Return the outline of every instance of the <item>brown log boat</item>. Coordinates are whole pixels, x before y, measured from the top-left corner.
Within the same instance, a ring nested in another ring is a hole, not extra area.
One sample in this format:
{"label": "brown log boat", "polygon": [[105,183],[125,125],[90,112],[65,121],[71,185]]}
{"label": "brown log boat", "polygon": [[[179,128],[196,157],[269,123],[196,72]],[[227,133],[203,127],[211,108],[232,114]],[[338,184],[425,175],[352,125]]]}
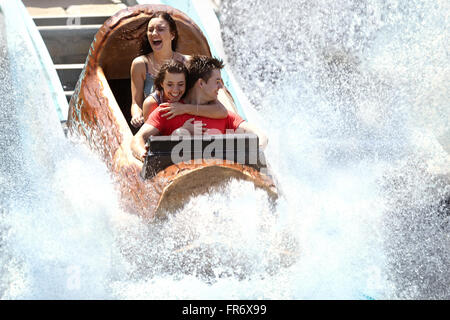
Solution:
{"label": "brown log boat", "polygon": [[[93,41],[82,72],[70,102],[67,125],[70,133],[79,135],[85,138],[91,148],[100,154],[110,171],[119,188],[125,209],[151,220],[157,217],[163,217],[169,212],[179,209],[193,195],[210,192],[212,188],[218,188],[232,178],[252,181],[256,187],[266,190],[272,200],[277,198],[277,189],[264,160],[263,154],[253,142],[256,136],[246,135],[229,135],[207,136],[191,138],[151,137],[149,154],[144,164],[132,156],[130,145],[133,134],[129,121],[131,117],[129,111],[131,103],[130,69],[133,59],[139,55],[140,43],[144,37],[150,16],[157,11],[167,11],[176,21],[179,34],[179,38],[177,51],[187,55],[199,54],[211,56],[211,50],[205,37],[197,25],[183,12],[166,5],[139,5],[121,10],[107,20],[99,30]],[[201,147],[203,151],[215,143],[224,147],[205,156],[205,152],[183,153],[183,162],[175,162],[170,155],[171,148],[180,143],[185,143]],[[219,97],[222,103],[231,110],[238,112],[230,92],[225,90],[226,94]],[[237,145],[246,146],[238,150],[231,150],[227,147],[233,144]],[[232,159],[223,155],[235,153]],[[256,156],[257,161],[248,161]]]}

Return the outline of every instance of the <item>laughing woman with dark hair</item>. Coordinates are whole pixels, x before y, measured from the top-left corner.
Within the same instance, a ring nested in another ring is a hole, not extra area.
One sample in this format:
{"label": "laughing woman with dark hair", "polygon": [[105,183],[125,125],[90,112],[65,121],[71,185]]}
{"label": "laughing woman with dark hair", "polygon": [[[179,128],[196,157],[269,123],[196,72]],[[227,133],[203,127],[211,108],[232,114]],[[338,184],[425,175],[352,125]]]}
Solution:
{"label": "laughing woman with dark hair", "polygon": [[171,103],[180,101],[183,97],[186,91],[188,75],[188,71],[186,67],[183,63],[172,60],[162,65],[154,80],[155,91],[148,96],[144,101],[143,106],[143,115],[145,120],[147,119],[151,112],[155,110],[159,105],[166,102]]}
{"label": "laughing woman with dark hair", "polygon": [[[178,38],[178,33],[176,24],[172,17],[166,12],[161,11],[153,14],[150,18],[147,27],[147,31],[143,43],[142,54],[133,60],[131,67],[131,91],[132,95],[131,116],[131,124],[138,129],[144,122],[143,105],[144,100],[156,89],[154,85],[154,80],[160,69],[163,64],[171,60],[177,61],[185,64],[189,61],[190,56],[182,54],[176,51]],[[202,106],[184,105],[180,103],[175,103],[165,104],[164,112],[167,112],[169,117],[186,113],[203,115],[213,118],[224,118],[227,114],[226,109],[221,103],[217,101],[214,108],[203,108]]]}

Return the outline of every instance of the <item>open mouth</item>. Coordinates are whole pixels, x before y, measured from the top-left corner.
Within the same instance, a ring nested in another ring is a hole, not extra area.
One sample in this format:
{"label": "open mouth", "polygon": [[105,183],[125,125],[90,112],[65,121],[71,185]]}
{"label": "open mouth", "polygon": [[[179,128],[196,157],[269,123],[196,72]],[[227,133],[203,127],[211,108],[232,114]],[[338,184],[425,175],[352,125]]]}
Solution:
{"label": "open mouth", "polygon": [[152,44],[155,46],[158,46],[162,44],[162,40],[152,40]]}
{"label": "open mouth", "polygon": [[168,95],[168,99],[171,101],[178,101],[180,97],[181,94],[180,93],[176,94],[170,93]]}

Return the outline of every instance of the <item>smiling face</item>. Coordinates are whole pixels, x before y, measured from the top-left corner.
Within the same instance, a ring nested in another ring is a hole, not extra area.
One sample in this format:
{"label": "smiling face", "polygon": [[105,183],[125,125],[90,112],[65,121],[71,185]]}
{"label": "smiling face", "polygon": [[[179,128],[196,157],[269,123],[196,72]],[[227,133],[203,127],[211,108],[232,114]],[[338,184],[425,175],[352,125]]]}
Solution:
{"label": "smiling face", "polygon": [[181,98],[185,92],[186,88],[186,79],[184,73],[171,73],[166,71],[164,79],[162,83],[163,93],[164,91],[164,102],[178,102]]}
{"label": "smiling face", "polygon": [[200,79],[201,83],[201,87],[203,95],[210,101],[215,100],[217,97],[219,89],[223,88],[223,81],[221,75],[221,73],[219,69],[214,69],[211,71],[211,75],[208,80],[208,81],[203,80],[205,79]]}
{"label": "smiling face", "polygon": [[164,49],[171,48],[172,44],[172,41],[175,37],[175,35],[170,28],[169,22],[161,17],[155,17],[149,21],[147,29],[147,37],[151,47],[153,51],[158,51]]}

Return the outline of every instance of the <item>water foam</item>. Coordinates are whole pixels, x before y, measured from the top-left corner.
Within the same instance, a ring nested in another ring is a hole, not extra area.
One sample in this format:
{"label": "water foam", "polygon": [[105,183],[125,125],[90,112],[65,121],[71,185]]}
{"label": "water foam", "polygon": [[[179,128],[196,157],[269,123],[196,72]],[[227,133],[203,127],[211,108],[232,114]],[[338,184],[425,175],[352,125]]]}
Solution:
{"label": "water foam", "polygon": [[[446,54],[446,30],[445,15],[449,7],[445,2],[401,1],[379,1],[368,3],[356,1],[333,2],[279,1],[276,7],[265,1],[223,1],[221,16],[226,53],[251,101],[260,114],[260,123],[269,133],[268,161],[274,166],[284,188],[289,206],[298,210],[295,215],[299,225],[308,226],[302,236],[302,249],[315,253],[300,262],[333,284],[322,292],[321,277],[309,279],[305,284],[321,292],[315,297],[355,297],[359,291],[378,298],[445,298],[449,295],[445,278],[448,274],[447,225],[447,213],[449,157],[437,139],[448,130],[449,111],[448,91],[441,86],[448,82],[448,58]],[[326,259],[319,261],[321,256],[331,257],[334,265],[343,267],[329,270],[330,265]],[[297,272],[293,277],[300,288],[306,286]]]}
{"label": "water foam", "polygon": [[[38,71],[28,72],[25,79],[2,81],[1,141],[11,153],[1,155],[2,196],[0,294],[3,299],[96,299],[297,299],[448,298],[448,218],[442,201],[449,192],[447,183],[441,176],[429,171],[428,160],[445,157],[443,150],[433,137],[445,129],[446,96],[441,87],[449,72],[439,71],[448,67],[439,34],[447,32],[439,21],[445,8],[444,2],[382,1],[366,4],[355,1],[334,2],[278,1],[276,7],[269,1],[223,1],[220,15],[228,59],[257,110],[257,124],[269,134],[267,157],[279,182],[282,194],[275,207],[260,190],[245,182],[232,181],[221,191],[192,198],[184,209],[150,226],[121,210],[117,193],[104,164],[83,145],[65,138],[41,88]],[[15,55],[2,60],[2,66],[24,58],[28,50],[19,42]],[[431,57],[419,52],[421,42],[432,49]],[[436,107],[436,113],[425,107],[429,101]],[[410,33],[398,33],[397,24]],[[28,64],[22,62],[15,64],[24,69]],[[421,111],[428,116],[423,119],[417,116]],[[423,12],[431,13],[431,18],[424,18]]]}

